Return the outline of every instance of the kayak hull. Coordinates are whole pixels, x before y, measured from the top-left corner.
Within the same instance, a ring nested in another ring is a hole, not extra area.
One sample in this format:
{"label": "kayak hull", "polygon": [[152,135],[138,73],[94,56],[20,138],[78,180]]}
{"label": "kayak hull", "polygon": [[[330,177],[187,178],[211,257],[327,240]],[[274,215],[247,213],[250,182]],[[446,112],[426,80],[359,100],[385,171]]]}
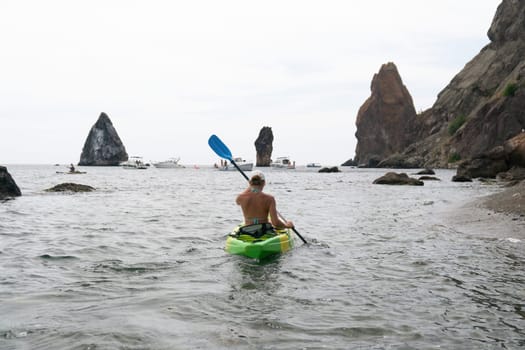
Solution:
{"label": "kayak hull", "polygon": [[286,252],[292,249],[293,245],[293,241],[291,233],[289,229],[276,230],[276,234],[267,234],[258,239],[247,235],[237,235],[238,229],[237,227],[227,239],[225,249],[227,253],[244,256],[255,259],[263,259],[270,256]]}

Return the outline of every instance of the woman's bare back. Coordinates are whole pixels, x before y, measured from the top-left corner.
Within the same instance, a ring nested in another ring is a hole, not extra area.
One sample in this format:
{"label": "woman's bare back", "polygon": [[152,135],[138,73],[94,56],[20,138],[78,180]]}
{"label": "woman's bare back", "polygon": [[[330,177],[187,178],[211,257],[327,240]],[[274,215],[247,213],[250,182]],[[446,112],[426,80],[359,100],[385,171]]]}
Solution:
{"label": "woman's bare back", "polygon": [[271,200],[271,196],[268,195],[261,192],[254,193],[245,191],[238,196],[237,202],[241,207],[244,215],[245,225],[248,225],[261,223],[265,223],[269,222],[270,206]]}

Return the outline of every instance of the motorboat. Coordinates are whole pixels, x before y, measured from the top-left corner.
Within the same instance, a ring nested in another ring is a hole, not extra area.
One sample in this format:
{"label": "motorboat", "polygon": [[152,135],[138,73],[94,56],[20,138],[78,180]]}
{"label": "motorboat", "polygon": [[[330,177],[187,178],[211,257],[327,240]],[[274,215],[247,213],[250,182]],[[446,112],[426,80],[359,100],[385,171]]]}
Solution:
{"label": "motorboat", "polygon": [[[252,171],[253,167],[253,162],[249,162],[245,160],[240,157],[234,157],[233,160],[239,168],[240,170],[245,171]],[[237,170],[235,166],[227,161],[221,161],[221,166],[220,164],[219,170],[224,171],[233,171]]]}
{"label": "motorboat", "polygon": [[295,169],[295,162],[292,162],[289,157],[278,157],[275,161],[271,162],[270,166],[273,168],[286,169]]}
{"label": "motorboat", "polygon": [[180,158],[169,158],[169,159],[164,161],[152,163],[157,168],[185,168],[183,165],[179,164]]}
{"label": "motorboat", "polygon": [[125,169],[146,169],[148,168],[146,164],[144,162],[142,157],[136,156],[131,156],[127,161],[120,163],[120,167],[121,166]]}
{"label": "motorboat", "polygon": [[320,168],[321,166],[321,164],[319,163],[308,163],[306,166],[306,167],[311,168]]}

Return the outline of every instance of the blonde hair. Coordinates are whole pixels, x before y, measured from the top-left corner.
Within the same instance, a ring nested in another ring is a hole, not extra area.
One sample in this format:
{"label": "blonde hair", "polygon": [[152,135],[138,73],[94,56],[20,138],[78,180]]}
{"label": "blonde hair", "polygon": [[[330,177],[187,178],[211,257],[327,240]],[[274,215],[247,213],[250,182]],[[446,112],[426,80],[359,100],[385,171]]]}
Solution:
{"label": "blonde hair", "polygon": [[258,174],[251,176],[250,182],[249,180],[250,185],[255,186],[261,186],[265,181],[263,177],[262,177]]}

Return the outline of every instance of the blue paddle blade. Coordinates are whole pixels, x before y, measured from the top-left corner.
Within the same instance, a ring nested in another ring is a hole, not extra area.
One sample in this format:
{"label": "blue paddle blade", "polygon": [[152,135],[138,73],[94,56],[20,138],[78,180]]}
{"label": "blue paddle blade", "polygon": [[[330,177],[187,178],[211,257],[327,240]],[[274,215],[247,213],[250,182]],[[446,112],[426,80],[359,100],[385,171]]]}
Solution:
{"label": "blue paddle blade", "polygon": [[208,141],[209,146],[211,147],[214,152],[222,158],[227,159],[231,161],[232,159],[232,154],[226,145],[215,135],[211,135]]}

